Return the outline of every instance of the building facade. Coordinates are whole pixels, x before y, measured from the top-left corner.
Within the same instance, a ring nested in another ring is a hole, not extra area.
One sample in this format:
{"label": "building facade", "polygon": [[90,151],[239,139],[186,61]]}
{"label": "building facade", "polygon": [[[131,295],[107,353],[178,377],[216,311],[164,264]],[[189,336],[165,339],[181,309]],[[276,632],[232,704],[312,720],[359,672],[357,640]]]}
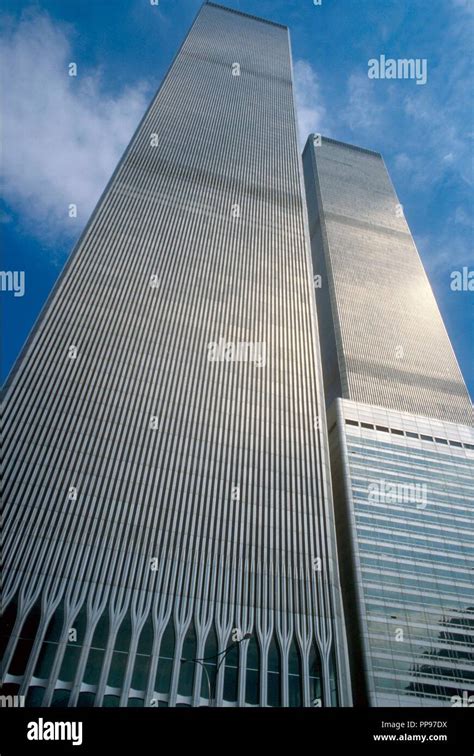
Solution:
{"label": "building facade", "polygon": [[337,397],[467,425],[472,425],[472,405],[429,282],[381,154],[313,134],[307,141],[303,157],[314,270],[316,276],[321,275],[321,289],[316,288],[322,340],[324,378],[328,405]]}
{"label": "building facade", "polygon": [[338,519],[341,570],[346,591],[346,619],[351,640],[352,673],[360,701],[373,706],[449,706],[474,694],[474,524],[472,500],[474,488],[474,430],[468,427],[346,400],[337,399],[329,412],[331,455],[334,461],[334,494]]}
{"label": "building facade", "polygon": [[288,28],[207,2],[202,8],[116,170],[45,307],[4,389],[5,409],[4,640],[3,692],[25,696],[27,706],[337,706],[351,703],[336,551],[322,377],[293,94]]}
{"label": "building facade", "polygon": [[471,403],[435,301],[399,203],[379,153],[311,135],[303,156],[326,397],[338,546],[355,704],[375,706],[453,706],[474,696],[474,530],[473,526],[474,438]]}

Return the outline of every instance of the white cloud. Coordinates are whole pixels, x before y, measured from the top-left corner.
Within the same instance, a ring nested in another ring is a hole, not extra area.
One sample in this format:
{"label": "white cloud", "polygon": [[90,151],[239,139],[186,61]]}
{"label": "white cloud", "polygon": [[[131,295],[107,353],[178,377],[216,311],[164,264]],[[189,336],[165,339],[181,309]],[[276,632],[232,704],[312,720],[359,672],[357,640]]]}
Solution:
{"label": "white cloud", "polygon": [[439,98],[429,93],[406,97],[403,103],[404,112],[408,119],[408,128],[413,137],[418,134],[418,154],[423,156],[425,171],[419,174],[420,181],[438,180],[448,171],[455,171],[462,180],[468,184],[472,184],[472,173],[470,157],[471,147],[463,129],[464,122],[462,109],[458,106],[464,95],[465,82],[460,78],[451,82],[451,88],[441,103]]}
{"label": "white cloud", "polygon": [[430,278],[438,278],[446,275],[446,272],[461,268],[465,265],[470,265],[472,256],[469,241],[466,237],[455,233],[451,226],[443,234],[439,235],[430,234],[425,236],[418,236],[416,240],[417,246],[426,269]]}
{"label": "white cloud", "polygon": [[[23,225],[44,241],[73,236],[84,225],[115,167],[146,107],[149,97],[148,87],[142,82],[113,96],[104,92],[99,71],[84,71],[79,60],[75,59],[71,45],[71,28],[53,22],[48,15],[35,10],[24,13],[18,25],[7,27],[1,38],[3,70],[8,73],[8,86],[4,94],[4,199],[19,215]],[[68,218],[68,203],[76,203],[79,217],[75,222]],[[68,76],[68,65],[72,60],[78,64],[78,77]]]}
{"label": "white cloud", "polygon": [[462,206],[458,206],[455,211],[454,218],[454,223],[458,225],[466,226],[471,229],[472,225],[472,219],[471,217]]}
{"label": "white cloud", "polygon": [[400,171],[409,171],[411,167],[412,162],[409,156],[405,153],[398,153],[395,157],[394,163],[396,168]]}
{"label": "white cloud", "polygon": [[301,148],[305,145],[308,136],[311,132],[328,134],[328,129],[326,119],[326,110],[322,100],[318,78],[316,73],[308,61],[299,60],[294,63],[294,82],[299,134]]}
{"label": "white cloud", "polygon": [[468,12],[469,13],[473,13],[474,11],[474,5],[472,1],[473,0],[452,0],[453,5],[458,8],[460,8]]}
{"label": "white cloud", "polygon": [[374,129],[380,125],[382,114],[382,108],[376,99],[374,82],[368,78],[367,73],[356,72],[351,74],[348,80],[348,105],[343,114],[344,119],[351,130],[356,131]]}

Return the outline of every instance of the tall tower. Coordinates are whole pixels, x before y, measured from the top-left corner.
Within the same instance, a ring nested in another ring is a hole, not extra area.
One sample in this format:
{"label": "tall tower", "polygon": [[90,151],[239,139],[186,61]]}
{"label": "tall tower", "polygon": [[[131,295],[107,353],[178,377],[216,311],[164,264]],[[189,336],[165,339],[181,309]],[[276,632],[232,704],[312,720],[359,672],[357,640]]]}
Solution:
{"label": "tall tower", "polygon": [[33,706],[346,705],[350,702],[333,518],[323,391],[293,96],[288,28],[209,3],[203,6],[97,206],[9,378],[5,391],[5,457],[6,481],[4,542],[6,627],[3,683]]}
{"label": "tall tower", "polygon": [[472,493],[474,489],[474,439],[471,403],[432,291],[380,154],[312,134],[307,141],[303,157],[328,418],[339,556],[350,651],[355,702],[375,706],[452,706],[465,691],[474,692],[472,678],[474,611],[474,546]]}
{"label": "tall tower", "polygon": [[317,136],[309,138],[304,153],[304,162],[315,273],[321,275],[327,285],[317,300],[328,309],[320,314],[324,319],[325,357],[323,367],[329,402],[336,396],[457,423],[472,424],[471,402],[434,297],[398,199],[379,153]]}

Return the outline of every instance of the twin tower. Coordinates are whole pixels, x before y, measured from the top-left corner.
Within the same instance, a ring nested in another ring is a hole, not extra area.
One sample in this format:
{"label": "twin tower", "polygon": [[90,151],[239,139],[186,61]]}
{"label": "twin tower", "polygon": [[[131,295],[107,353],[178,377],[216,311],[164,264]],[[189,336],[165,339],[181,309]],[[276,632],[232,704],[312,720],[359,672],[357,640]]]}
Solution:
{"label": "twin tower", "polygon": [[[252,706],[451,705],[451,698],[469,689],[469,644],[474,620],[472,527],[473,439],[470,401],[428,281],[379,154],[311,134],[302,159],[298,147],[288,28],[208,2],[202,8],[100,200],[9,377],[4,392],[5,470],[3,692],[25,696],[29,706]],[[210,359],[210,344],[221,346]]]}

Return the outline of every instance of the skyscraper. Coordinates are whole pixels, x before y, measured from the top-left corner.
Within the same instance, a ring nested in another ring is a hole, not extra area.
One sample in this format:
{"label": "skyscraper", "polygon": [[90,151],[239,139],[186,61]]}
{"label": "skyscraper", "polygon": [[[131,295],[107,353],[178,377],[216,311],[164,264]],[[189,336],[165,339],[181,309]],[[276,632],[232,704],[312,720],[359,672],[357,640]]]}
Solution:
{"label": "skyscraper", "polygon": [[322,334],[325,358],[323,365],[328,404],[337,396],[359,402],[377,405],[457,423],[472,424],[472,406],[437,305],[397,197],[380,154],[368,150],[317,136],[309,138],[303,155],[315,275],[321,275],[324,282],[318,300],[325,325]]}
{"label": "skyscraper", "polygon": [[6,628],[3,683],[33,706],[345,705],[351,703],[336,553],[321,368],[295,119],[288,28],[207,2],[203,6],[97,206],[7,382],[5,393],[5,457],[4,600]]}
{"label": "skyscraper", "polygon": [[474,439],[471,403],[433,295],[395,193],[380,154],[312,134],[308,140],[303,157],[328,418],[338,544],[355,702],[374,706],[455,705],[465,692],[474,693],[473,645],[474,611],[474,544],[472,498],[474,486]]}

